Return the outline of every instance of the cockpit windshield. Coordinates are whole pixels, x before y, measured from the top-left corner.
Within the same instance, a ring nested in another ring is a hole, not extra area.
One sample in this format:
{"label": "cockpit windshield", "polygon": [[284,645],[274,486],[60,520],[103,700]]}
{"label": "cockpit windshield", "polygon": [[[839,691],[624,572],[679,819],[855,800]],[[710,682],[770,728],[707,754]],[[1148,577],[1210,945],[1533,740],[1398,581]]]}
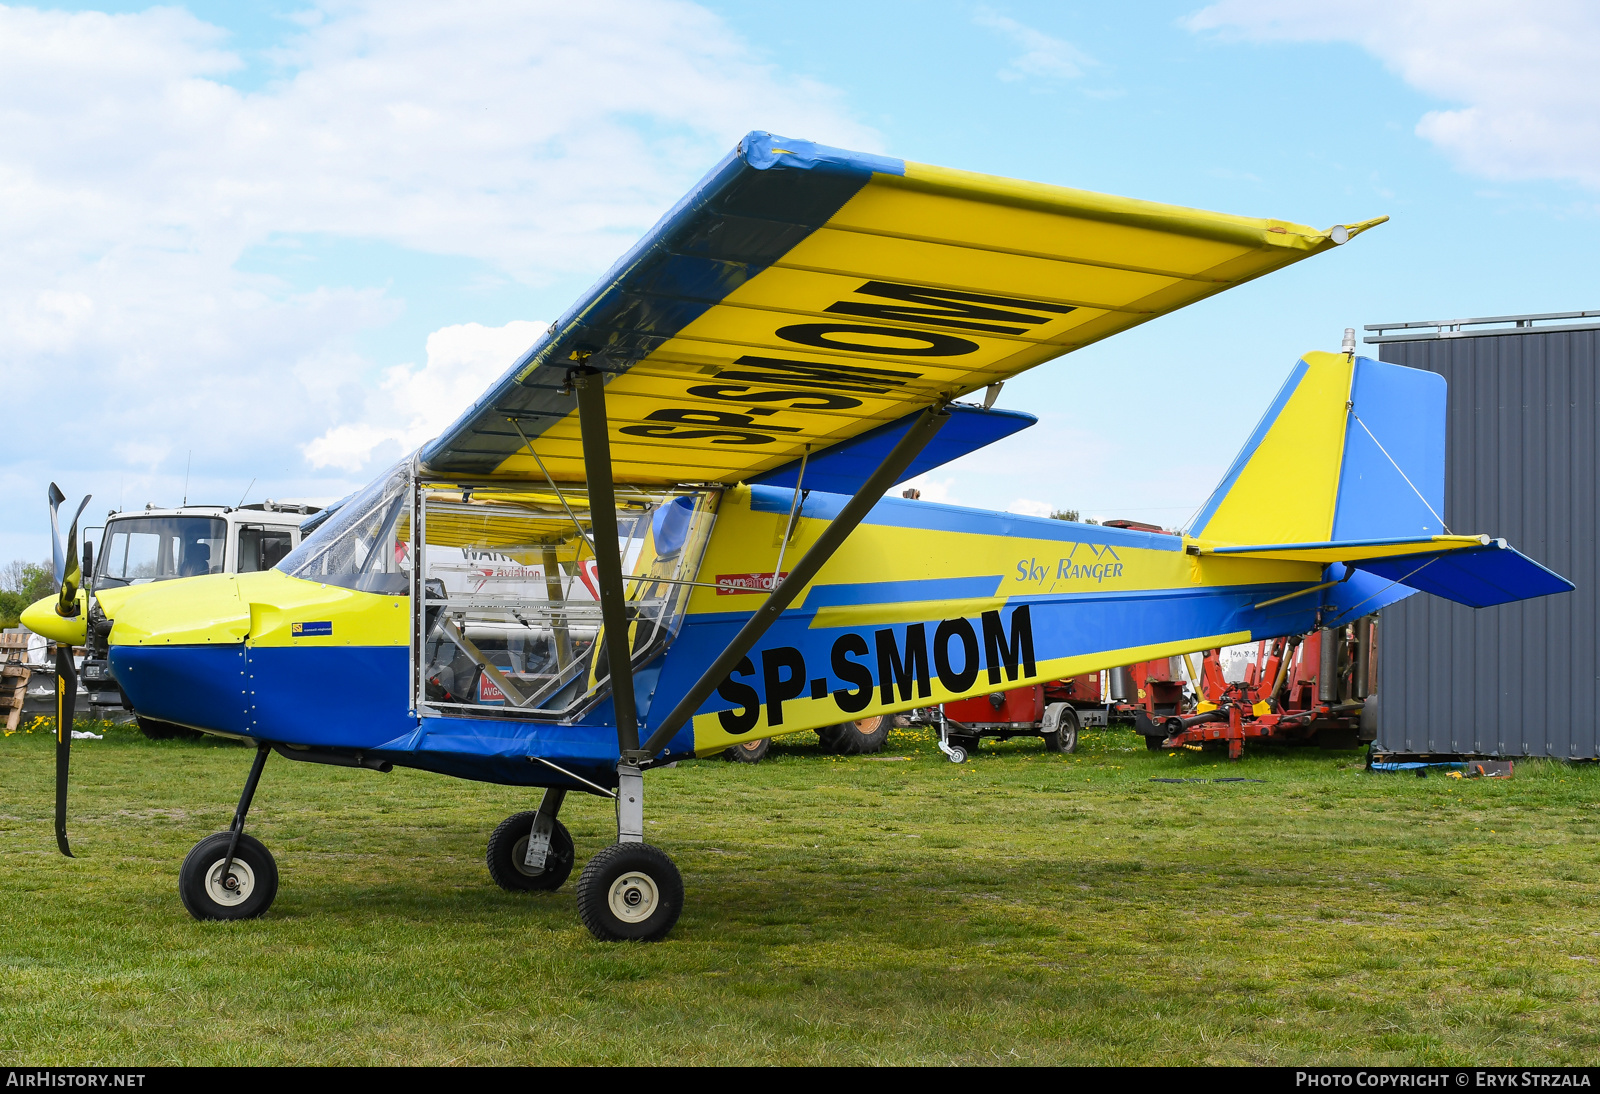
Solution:
{"label": "cockpit windshield", "polygon": [[223,519],[200,516],[162,516],[158,517],[119,517],[109,521],[95,565],[94,583],[96,588],[110,588],[178,578],[223,572],[226,541],[226,523]]}
{"label": "cockpit windshield", "polygon": [[404,595],[410,592],[409,461],[402,461],[350,499],[278,564],[276,568],[304,580],[382,594]]}

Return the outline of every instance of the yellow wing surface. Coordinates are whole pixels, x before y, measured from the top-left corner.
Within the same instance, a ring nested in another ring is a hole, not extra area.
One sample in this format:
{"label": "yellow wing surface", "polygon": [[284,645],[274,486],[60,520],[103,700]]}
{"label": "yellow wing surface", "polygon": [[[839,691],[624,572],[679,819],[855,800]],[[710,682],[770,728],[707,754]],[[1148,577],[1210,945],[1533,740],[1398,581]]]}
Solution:
{"label": "yellow wing surface", "polygon": [[[558,482],[584,480],[575,401],[565,386],[569,370],[583,365],[605,371],[614,478],[633,483],[749,482],[873,432],[884,433],[931,403],[965,395],[1093,342],[1336,245],[1386,218],[1320,230],[1289,222],[1232,216],[922,165],[753,133],[690,193],[464,415],[422,453],[429,471],[475,479],[542,477],[530,447]],[[1027,415],[975,412],[944,444],[969,450],[1032,422]]]}

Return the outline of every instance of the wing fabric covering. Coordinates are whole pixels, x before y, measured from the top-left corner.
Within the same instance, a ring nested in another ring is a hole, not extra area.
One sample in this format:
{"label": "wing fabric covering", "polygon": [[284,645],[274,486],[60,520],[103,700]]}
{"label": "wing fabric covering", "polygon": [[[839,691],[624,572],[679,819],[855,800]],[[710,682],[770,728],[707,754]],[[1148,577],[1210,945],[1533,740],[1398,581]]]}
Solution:
{"label": "wing fabric covering", "polygon": [[967,393],[1335,245],[1369,224],[1323,232],[1287,222],[1237,217],[937,168],[753,133],[703,180],[464,415],[422,453],[428,472],[465,479],[541,477],[522,440],[525,434],[557,481],[583,480],[575,401],[565,390],[566,373],[580,363],[606,372],[614,476],[619,482],[746,482],[907,418],[928,404]]}

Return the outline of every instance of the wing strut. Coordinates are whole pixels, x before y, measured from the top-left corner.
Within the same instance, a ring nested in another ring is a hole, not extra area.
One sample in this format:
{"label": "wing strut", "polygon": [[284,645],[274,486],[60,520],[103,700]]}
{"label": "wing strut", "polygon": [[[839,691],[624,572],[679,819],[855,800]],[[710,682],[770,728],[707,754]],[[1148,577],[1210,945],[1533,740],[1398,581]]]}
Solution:
{"label": "wing strut", "polygon": [[572,372],[571,381],[577,397],[582,449],[589,497],[592,545],[596,560],[607,668],[610,677],[619,748],[625,758],[638,751],[639,743],[627,606],[622,574],[604,390],[604,374],[590,367]]}
{"label": "wing strut", "polygon": [[651,734],[635,762],[654,757],[732,671],[825,564],[865,516],[951,417],[943,403],[925,408],[875,471],[863,483],[789,574],[745,624],[740,632]]}

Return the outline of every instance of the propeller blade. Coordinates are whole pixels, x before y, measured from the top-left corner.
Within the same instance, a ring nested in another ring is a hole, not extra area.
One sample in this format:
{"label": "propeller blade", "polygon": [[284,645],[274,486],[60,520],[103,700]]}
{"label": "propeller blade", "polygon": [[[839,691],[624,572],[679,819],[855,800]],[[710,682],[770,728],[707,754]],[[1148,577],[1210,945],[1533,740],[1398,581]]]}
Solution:
{"label": "propeller blade", "polygon": [[65,557],[59,532],[58,511],[60,504],[65,501],[65,497],[56,484],[51,482],[48,497],[51,516],[53,575],[58,587],[65,577]]}
{"label": "propeller blade", "polygon": [[[64,856],[73,857],[66,831],[66,817],[71,745],[78,680],[73,658],[71,641],[57,644],[56,666],[57,690],[56,719],[56,790],[55,831],[59,850]],[[73,517],[64,549],[59,528],[59,508],[65,497],[57,485],[51,482],[48,495],[52,529],[52,555],[54,578],[60,586],[56,613],[66,619],[79,615],[77,596],[82,577],[78,554],[78,522],[92,495],[85,495]]]}
{"label": "propeller blade", "polygon": [[56,658],[57,698],[56,787],[55,832],[59,850],[65,857],[74,857],[69,845],[66,830],[67,797],[73,722],[78,681],[70,644],[58,644]]}
{"label": "propeller blade", "polygon": [[[69,618],[78,615],[77,594],[82,581],[82,572],[79,560],[78,539],[78,522],[92,495],[86,495],[74,515],[66,543],[65,559],[60,577],[60,595],[56,610],[58,615]],[[54,508],[51,515],[55,518]]]}

